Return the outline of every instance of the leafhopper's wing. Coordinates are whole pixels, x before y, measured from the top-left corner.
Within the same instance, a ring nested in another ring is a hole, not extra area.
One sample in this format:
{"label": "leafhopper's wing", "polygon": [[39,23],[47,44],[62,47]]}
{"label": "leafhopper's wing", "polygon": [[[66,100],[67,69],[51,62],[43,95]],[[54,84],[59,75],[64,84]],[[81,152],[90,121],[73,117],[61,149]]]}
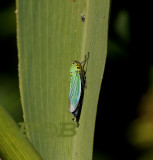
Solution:
{"label": "leafhopper's wing", "polygon": [[70,84],[69,99],[69,110],[70,112],[74,112],[76,109],[78,105],[80,99],[81,93],[81,81],[80,74],[79,72],[75,72],[71,75],[70,80]]}

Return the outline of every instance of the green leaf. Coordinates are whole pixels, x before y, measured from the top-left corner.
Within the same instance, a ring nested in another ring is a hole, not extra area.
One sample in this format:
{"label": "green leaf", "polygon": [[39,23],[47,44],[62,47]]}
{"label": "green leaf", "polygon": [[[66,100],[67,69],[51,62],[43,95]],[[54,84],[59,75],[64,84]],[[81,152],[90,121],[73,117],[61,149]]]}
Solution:
{"label": "green leaf", "polygon": [[0,155],[1,155],[3,159],[8,160],[32,160],[30,159],[37,160],[41,160],[41,158],[38,154],[34,148],[27,139],[22,133],[15,122],[10,116],[5,109],[0,106]]}
{"label": "green leaf", "polygon": [[[23,1],[17,0],[17,16],[19,63],[19,74],[21,98],[28,138],[34,145],[45,160],[49,160],[53,159],[60,160],[64,159],[68,160],[75,159],[83,160],[88,159],[88,160],[92,159],[93,142],[95,122],[99,93],[105,64],[107,48],[108,21],[110,0],[64,0],[44,0],[46,1],[37,0]],[[68,112],[69,104],[68,96],[69,94],[69,70],[73,60],[83,61],[85,55],[89,52],[90,54],[87,67],[86,86],[80,120],[80,126],[77,128],[75,123],[72,120],[72,114]],[[85,18],[84,23],[81,19],[81,14],[84,14]]]}

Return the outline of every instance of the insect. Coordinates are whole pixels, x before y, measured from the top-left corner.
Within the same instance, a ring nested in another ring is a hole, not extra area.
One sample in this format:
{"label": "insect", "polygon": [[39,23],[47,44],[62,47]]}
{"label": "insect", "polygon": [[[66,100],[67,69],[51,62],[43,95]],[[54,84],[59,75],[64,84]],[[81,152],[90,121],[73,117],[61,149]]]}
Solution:
{"label": "insect", "polygon": [[85,17],[84,14],[81,14],[81,18],[83,22],[85,21]]}
{"label": "insect", "polygon": [[72,120],[78,123],[80,115],[82,103],[84,93],[85,81],[86,77],[85,76],[86,71],[85,73],[84,68],[86,62],[89,58],[89,51],[88,53],[88,57],[86,56],[85,55],[85,60],[82,62],[81,63],[77,61],[73,61],[72,65],[70,69],[70,82],[69,99],[69,110],[72,114]]}

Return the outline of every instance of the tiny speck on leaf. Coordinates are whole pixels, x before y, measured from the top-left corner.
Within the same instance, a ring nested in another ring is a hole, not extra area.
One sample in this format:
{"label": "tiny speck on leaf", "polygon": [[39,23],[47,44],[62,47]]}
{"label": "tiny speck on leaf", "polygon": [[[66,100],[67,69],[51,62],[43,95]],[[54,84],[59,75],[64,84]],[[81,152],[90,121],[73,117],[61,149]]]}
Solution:
{"label": "tiny speck on leaf", "polygon": [[81,14],[81,18],[83,22],[85,21],[85,17],[84,14]]}

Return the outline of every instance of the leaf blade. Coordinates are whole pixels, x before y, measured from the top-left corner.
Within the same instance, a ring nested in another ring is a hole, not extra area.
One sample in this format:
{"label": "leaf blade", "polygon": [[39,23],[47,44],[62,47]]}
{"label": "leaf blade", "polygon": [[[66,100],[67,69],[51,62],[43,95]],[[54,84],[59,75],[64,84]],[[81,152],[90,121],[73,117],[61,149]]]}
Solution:
{"label": "leaf blade", "polygon": [[[94,1],[90,0],[86,2],[84,1],[58,1],[52,0],[40,1],[32,0],[29,2],[17,0],[18,8],[18,27],[19,59],[19,69],[20,87],[24,115],[26,123],[32,123],[34,129],[30,131],[30,126],[27,126],[28,134],[29,139],[35,146],[44,159],[67,159],[78,158],[83,159],[87,156],[90,160],[92,157],[93,138],[97,103],[105,63],[107,44],[108,16],[109,10],[109,1]],[[87,88],[85,91],[83,108],[82,109],[80,123],[80,127],[74,130],[74,124],[71,120],[71,115],[68,111],[69,75],[69,68],[73,60],[82,61],[88,52],[90,52],[90,56],[87,71]],[[88,135],[86,141],[82,147],[80,145],[85,136],[84,132]],[[81,15],[83,12],[86,18],[84,23],[81,20]],[[74,136],[67,136],[70,131],[77,134]],[[92,123],[87,121],[86,113],[91,119]],[[82,154],[83,149],[85,146],[90,149],[83,151],[87,154]],[[89,127],[91,132],[89,133],[85,126]],[[76,150],[78,154],[76,155]]]}
{"label": "leaf blade", "polygon": [[41,158],[34,148],[19,129],[17,125],[10,115],[7,112],[4,108],[0,106],[0,153],[2,157],[3,158],[7,160],[15,160],[13,159],[19,160],[23,159],[24,160],[29,160],[33,159],[37,160],[41,160]]}

